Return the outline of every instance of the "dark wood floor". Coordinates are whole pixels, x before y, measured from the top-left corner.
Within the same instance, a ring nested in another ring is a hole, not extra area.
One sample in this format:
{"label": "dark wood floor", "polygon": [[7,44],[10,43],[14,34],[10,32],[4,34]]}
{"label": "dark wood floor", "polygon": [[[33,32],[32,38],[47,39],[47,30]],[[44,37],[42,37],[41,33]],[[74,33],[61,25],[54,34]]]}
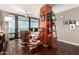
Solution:
{"label": "dark wood floor", "polygon": [[42,46],[40,46],[36,49],[32,50],[34,51],[29,51],[29,49],[23,45],[21,45],[21,40],[11,40],[6,46],[4,50],[4,53],[1,54],[6,55],[79,55],[79,46],[77,46],[65,43],[59,41],[58,44],[57,49],[55,48],[46,48]]}

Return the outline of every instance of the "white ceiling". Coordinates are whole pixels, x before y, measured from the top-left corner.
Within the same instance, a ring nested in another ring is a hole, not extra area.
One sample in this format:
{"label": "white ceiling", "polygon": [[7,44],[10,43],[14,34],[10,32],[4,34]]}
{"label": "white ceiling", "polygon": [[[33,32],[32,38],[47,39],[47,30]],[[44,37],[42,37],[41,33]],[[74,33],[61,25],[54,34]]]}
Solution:
{"label": "white ceiling", "polygon": [[[9,12],[18,14],[23,15],[29,14],[30,15],[34,17],[39,17],[40,16],[39,12],[40,14],[40,8],[45,4],[0,4],[0,10],[6,11]],[[68,9],[74,8],[79,6],[79,4],[52,4],[53,8],[53,10],[55,13],[59,13],[65,11],[66,10],[70,10]]]}
{"label": "white ceiling", "polygon": [[25,12],[25,13],[30,15],[34,17],[39,17],[40,8],[45,4],[17,4],[19,5],[15,5],[18,7],[26,11]]}
{"label": "white ceiling", "polygon": [[40,7],[41,7],[45,4],[0,4],[0,8],[1,10],[13,13],[24,15],[28,14],[34,17],[39,17]]}
{"label": "white ceiling", "polygon": [[55,14],[68,10],[74,8],[79,7],[79,4],[56,4],[53,8],[53,12],[55,12]]}

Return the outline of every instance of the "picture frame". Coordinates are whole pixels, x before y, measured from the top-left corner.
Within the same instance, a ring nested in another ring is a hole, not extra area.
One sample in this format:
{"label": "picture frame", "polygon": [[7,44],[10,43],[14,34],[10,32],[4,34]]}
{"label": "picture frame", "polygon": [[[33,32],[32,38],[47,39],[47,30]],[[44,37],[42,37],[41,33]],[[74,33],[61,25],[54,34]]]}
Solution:
{"label": "picture frame", "polygon": [[75,24],[70,24],[70,28],[71,30],[76,29],[76,28]]}
{"label": "picture frame", "polygon": [[76,24],[76,20],[69,20],[69,24]]}
{"label": "picture frame", "polygon": [[76,21],[76,26],[79,26],[79,21]]}
{"label": "picture frame", "polygon": [[69,25],[69,21],[71,20],[63,20],[63,25]]}

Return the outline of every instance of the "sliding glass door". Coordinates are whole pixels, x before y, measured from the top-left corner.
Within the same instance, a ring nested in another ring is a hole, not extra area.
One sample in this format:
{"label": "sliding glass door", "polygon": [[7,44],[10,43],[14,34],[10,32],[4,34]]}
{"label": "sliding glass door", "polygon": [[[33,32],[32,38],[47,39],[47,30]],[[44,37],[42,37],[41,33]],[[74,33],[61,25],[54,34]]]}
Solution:
{"label": "sliding glass door", "polygon": [[18,16],[18,37],[20,37],[20,32],[21,30],[25,30],[29,28],[29,21],[26,17]]}

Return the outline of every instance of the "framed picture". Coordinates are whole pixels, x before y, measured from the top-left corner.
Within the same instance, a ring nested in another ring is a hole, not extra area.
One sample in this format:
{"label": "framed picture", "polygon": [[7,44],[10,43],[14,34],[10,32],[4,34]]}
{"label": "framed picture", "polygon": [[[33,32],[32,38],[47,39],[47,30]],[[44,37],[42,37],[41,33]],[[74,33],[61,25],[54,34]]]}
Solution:
{"label": "framed picture", "polygon": [[69,20],[63,20],[63,24],[65,25],[69,25]]}
{"label": "framed picture", "polygon": [[70,24],[70,29],[76,29],[76,28],[75,24]]}
{"label": "framed picture", "polygon": [[76,20],[71,20],[70,19],[69,24],[76,24]]}
{"label": "framed picture", "polygon": [[76,21],[76,26],[79,26],[79,21]]}
{"label": "framed picture", "polygon": [[45,19],[45,15],[43,15],[42,17],[41,15],[41,20],[44,21]]}

